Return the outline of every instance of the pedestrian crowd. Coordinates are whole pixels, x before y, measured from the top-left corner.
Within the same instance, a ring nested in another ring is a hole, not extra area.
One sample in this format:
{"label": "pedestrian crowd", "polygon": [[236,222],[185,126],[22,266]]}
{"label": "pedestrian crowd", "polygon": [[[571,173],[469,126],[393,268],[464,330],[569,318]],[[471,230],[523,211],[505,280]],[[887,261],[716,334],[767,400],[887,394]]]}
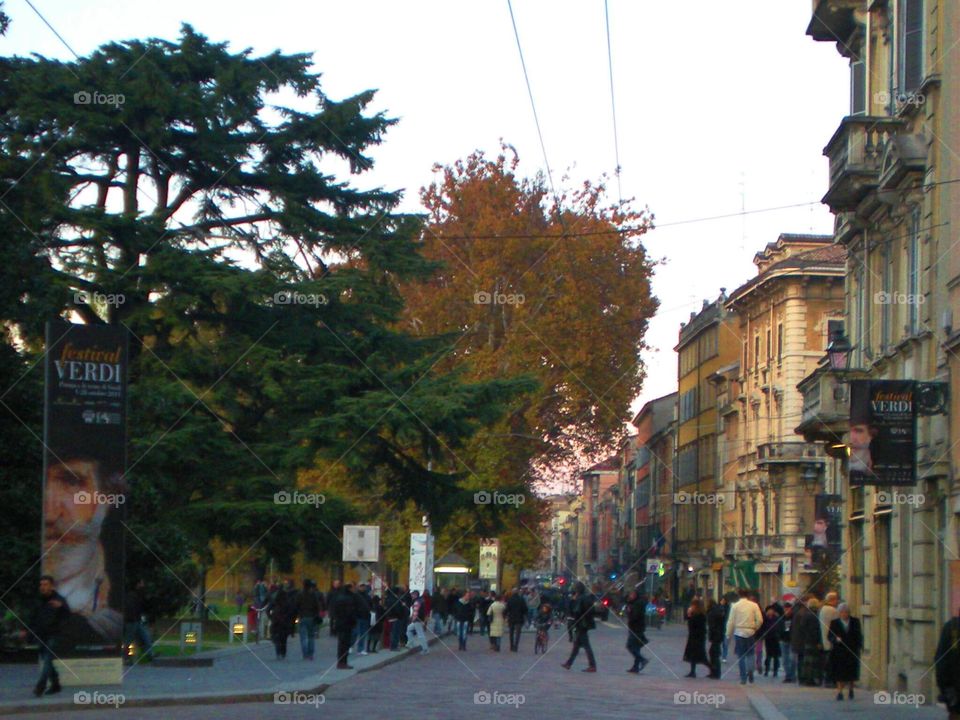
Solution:
{"label": "pedestrian crowd", "polygon": [[696,678],[696,665],[704,665],[710,679],[720,679],[731,641],[742,685],[754,682],[755,674],[777,679],[783,669],[783,682],[837,690],[836,700],[854,699],[854,686],[859,677],[860,657],[863,647],[863,635],[859,619],[851,615],[849,607],[840,601],[837,591],[827,592],[822,600],[812,593],[801,596],[787,595],[773,600],[762,609],[758,592],[742,588],[735,598],[723,597],[718,601],[709,598],[705,604],[699,596],[691,598],[686,613],[688,632],[683,659],[691,667],[687,677]]}

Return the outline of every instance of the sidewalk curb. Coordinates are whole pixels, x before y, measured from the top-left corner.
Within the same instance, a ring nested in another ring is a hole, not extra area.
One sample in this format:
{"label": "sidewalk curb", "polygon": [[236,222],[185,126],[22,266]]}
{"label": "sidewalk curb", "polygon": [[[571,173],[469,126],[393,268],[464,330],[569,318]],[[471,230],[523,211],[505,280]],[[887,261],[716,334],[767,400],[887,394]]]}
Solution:
{"label": "sidewalk curb", "polygon": [[752,708],[760,716],[761,720],[789,720],[785,715],[778,710],[774,704],[766,695],[759,691],[753,690],[748,690],[746,694]]}
{"label": "sidewalk curb", "polygon": [[[172,694],[168,696],[148,696],[127,700],[119,707],[124,708],[253,703],[260,702],[273,702],[278,692],[295,692],[311,694],[322,694],[332,686],[358,674],[374,671],[401,661],[411,656],[421,654],[415,649],[406,649],[401,652],[392,653],[375,663],[363,668],[358,668],[350,674],[331,682],[319,682],[315,679],[307,678],[285,682],[283,690],[262,690],[240,693],[222,693]],[[60,702],[44,703],[35,700],[31,703],[12,704],[8,705],[0,703],[0,716],[34,713],[58,713],[70,711],[93,710],[103,710],[112,706],[96,704],[84,705],[71,702]],[[435,636],[428,640],[428,646],[440,642],[440,637]],[[103,691],[122,694],[122,685],[117,688]],[[305,686],[294,691],[290,689],[295,683]],[[64,692],[70,691],[79,692],[81,689],[64,688]]]}

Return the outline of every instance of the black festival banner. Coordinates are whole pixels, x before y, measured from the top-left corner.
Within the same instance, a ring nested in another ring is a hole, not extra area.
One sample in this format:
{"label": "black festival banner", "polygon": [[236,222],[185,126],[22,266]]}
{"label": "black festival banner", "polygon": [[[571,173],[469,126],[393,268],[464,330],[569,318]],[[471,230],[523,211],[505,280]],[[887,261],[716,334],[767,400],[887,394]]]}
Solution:
{"label": "black festival banner", "polygon": [[123,523],[128,499],[125,476],[128,334],[123,327],[104,325],[81,325],[58,321],[46,324],[44,427],[43,543],[42,571],[55,579],[56,589],[66,600],[70,613],[57,641],[58,657],[120,657],[123,633],[124,545]]}
{"label": "black festival banner", "polygon": [[901,486],[914,485],[916,481],[916,427],[917,423],[916,382],[911,380],[853,380],[850,384],[850,412],[848,454],[848,467],[851,486]]}

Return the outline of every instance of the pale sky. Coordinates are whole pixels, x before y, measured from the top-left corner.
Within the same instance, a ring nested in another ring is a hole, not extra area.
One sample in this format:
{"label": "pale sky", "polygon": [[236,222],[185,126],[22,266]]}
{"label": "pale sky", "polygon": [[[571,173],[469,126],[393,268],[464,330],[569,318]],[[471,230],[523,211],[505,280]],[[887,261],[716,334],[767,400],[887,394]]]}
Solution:
{"label": "pale sky", "polygon": [[[666,258],[653,283],[662,307],[646,339],[656,350],[645,355],[649,376],[636,406],[677,389],[675,346],[680,323],[723,287],[732,290],[753,275],[752,255],[783,232],[831,233],[833,216],[817,202],[827,189],[827,161],[821,151],[849,108],[848,68],[831,43],[817,43],[803,33],[811,17],[810,0],[609,0],[612,51],[623,195],[651,208],[660,227],[643,238],[651,257]],[[220,0],[145,2],[34,0],[34,5],[77,54],[86,55],[104,42],[147,37],[176,38],[182,21],[216,41],[229,41],[232,50],[312,52],[327,94],[335,100],[371,88],[380,89],[374,108],[401,119],[374,153],[376,167],[362,183],[406,190],[403,210],[418,210],[418,189],[430,181],[433,163],[450,163],[478,148],[494,154],[501,138],[518,148],[523,174],[532,175],[545,168],[506,0],[459,1],[224,2]],[[568,171],[572,184],[615,172],[614,144],[603,1],[514,0],[514,11],[554,181]],[[5,55],[35,53],[66,60],[73,55],[23,0],[7,0],[5,9],[14,22],[1,44]],[[688,224],[682,221],[754,210],[813,202],[803,207]],[[611,199],[616,199],[616,181],[610,180]],[[607,388],[590,388],[601,397]]]}

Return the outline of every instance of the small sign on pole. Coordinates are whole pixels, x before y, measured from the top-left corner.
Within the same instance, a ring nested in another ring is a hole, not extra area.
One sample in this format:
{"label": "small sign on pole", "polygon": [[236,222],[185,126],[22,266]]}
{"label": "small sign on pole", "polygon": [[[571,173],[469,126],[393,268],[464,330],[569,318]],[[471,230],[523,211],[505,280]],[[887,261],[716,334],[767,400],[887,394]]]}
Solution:
{"label": "small sign on pole", "polygon": [[345,525],[343,529],[343,544],[342,561],[347,562],[376,563],[379,559],[379,526]]}

